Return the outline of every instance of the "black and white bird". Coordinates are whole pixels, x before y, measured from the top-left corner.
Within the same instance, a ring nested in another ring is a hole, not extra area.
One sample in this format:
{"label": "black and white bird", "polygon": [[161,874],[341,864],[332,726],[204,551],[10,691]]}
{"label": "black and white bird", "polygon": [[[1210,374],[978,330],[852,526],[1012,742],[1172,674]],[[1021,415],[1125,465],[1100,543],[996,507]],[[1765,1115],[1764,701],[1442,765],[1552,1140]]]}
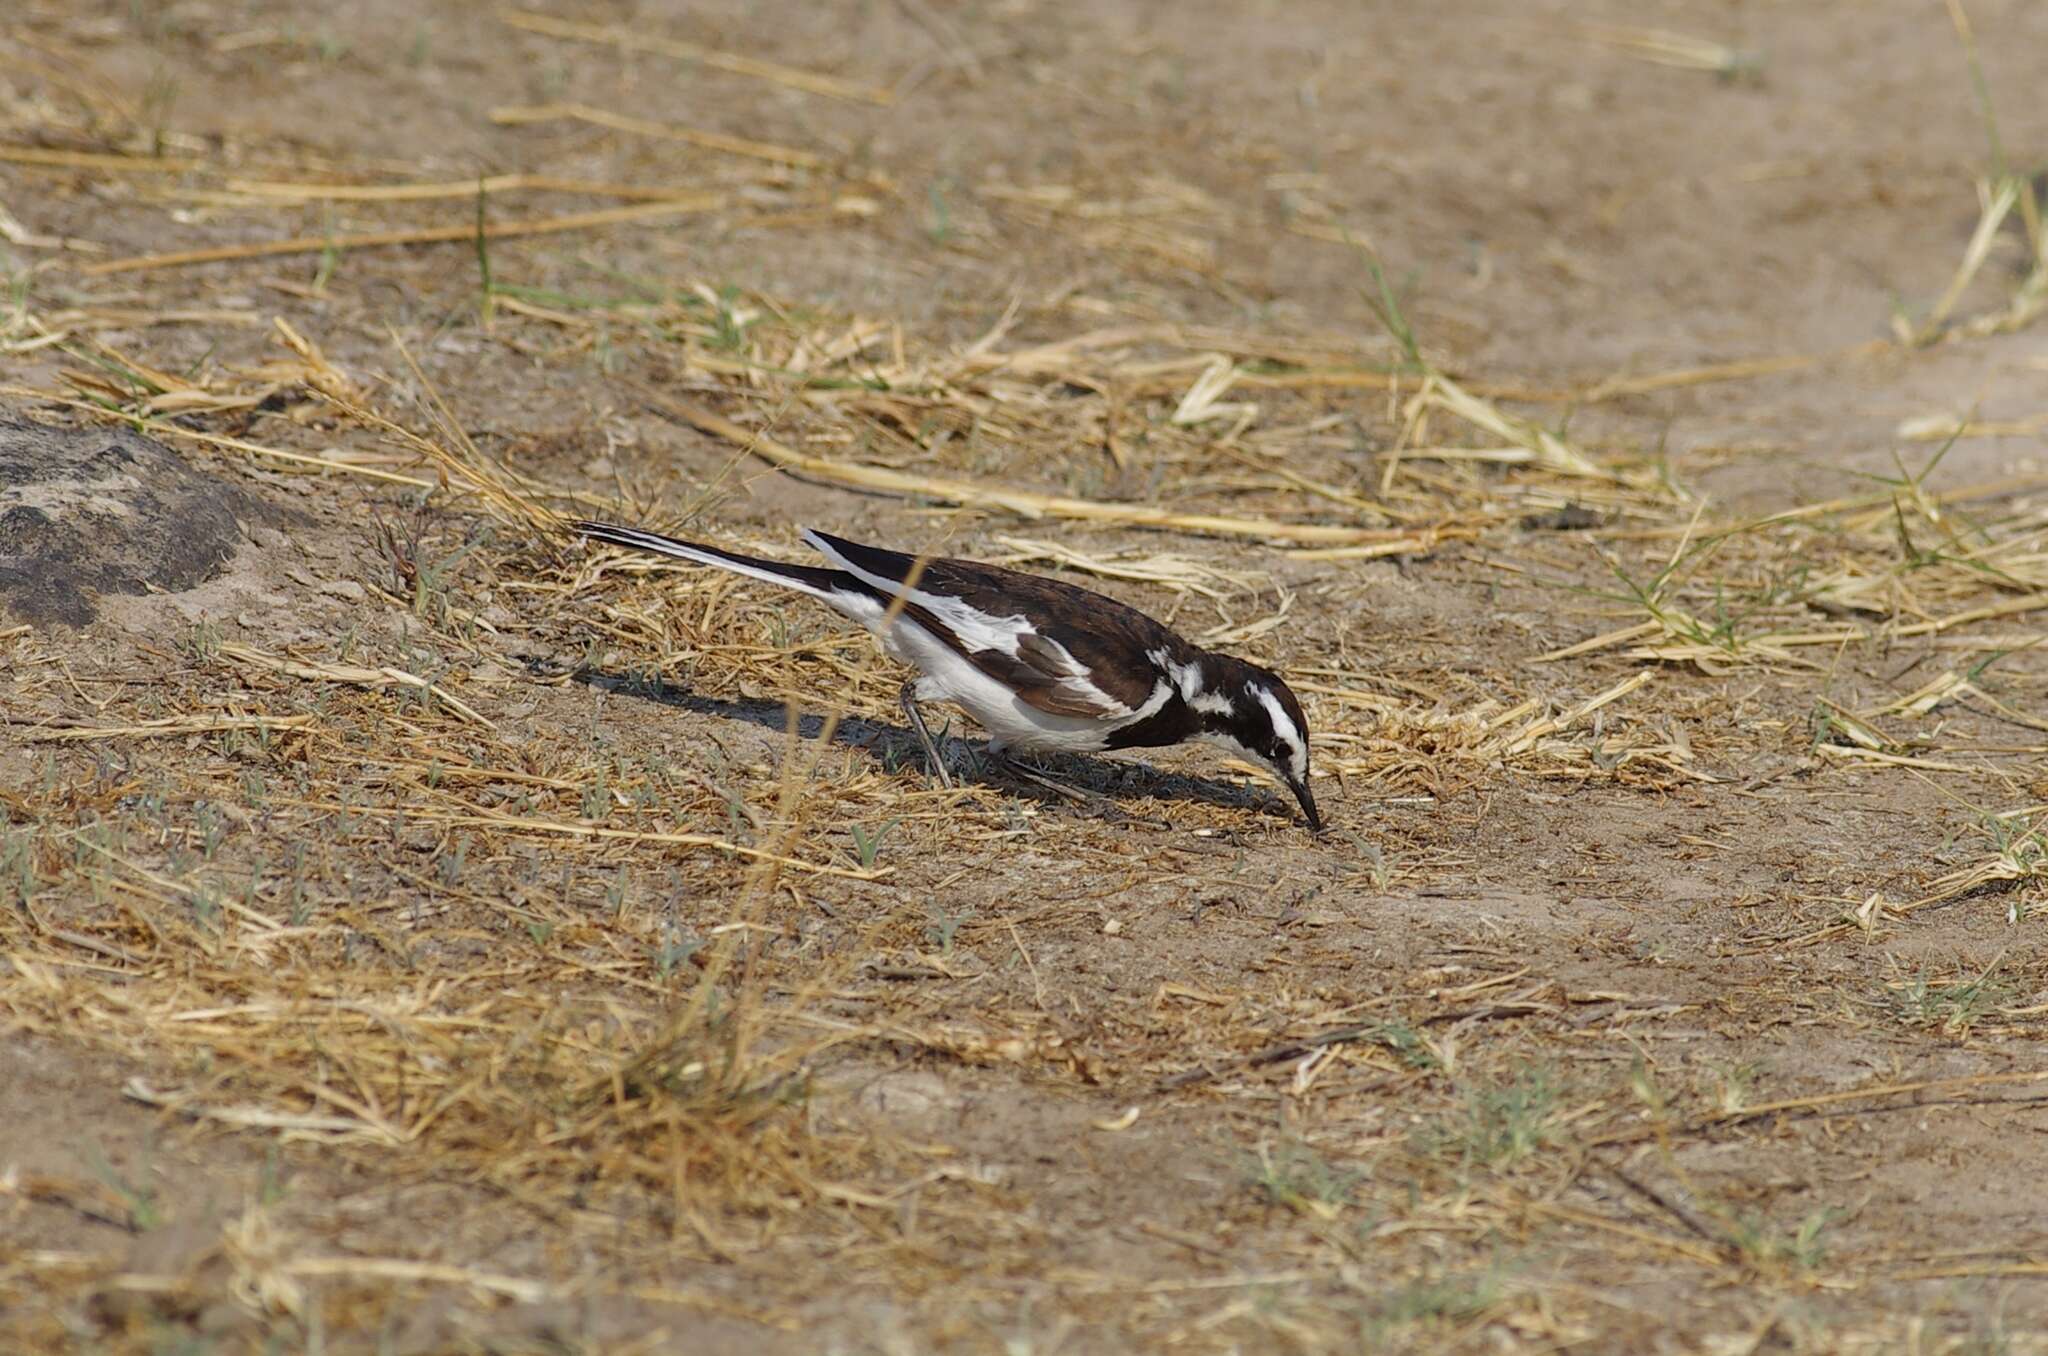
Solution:
{"label": "black and white bird", "polygon": [[1086,753],[1209,742],[1269,771],[1295,796],[1312,831],[1323,827],[1309,784],[1308,733],[1300,703],[1279,675],[1242,659],[1201,649],[1129,605],[1063,582],[966,560],[913,556],[806,530],[802,537],[831,564],[825,568],[766,560],[619,525],[585,521],[575,525],[584,536],[609,544],[674,557],[807,593],[877,634],[887,655],[922,672],[901,689],[903,707],[937,776],[952,784],[918,709],[918,701],[954,702],[985,729],[994,754]]}

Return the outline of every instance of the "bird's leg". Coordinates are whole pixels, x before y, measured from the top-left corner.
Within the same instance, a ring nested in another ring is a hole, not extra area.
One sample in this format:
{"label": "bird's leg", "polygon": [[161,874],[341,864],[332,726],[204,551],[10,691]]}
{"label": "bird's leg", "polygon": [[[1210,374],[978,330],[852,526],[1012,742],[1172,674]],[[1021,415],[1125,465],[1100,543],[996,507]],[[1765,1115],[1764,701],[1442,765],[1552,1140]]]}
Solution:
{"label": "bird's leg", "polygon": [[917,703],[915,679],[905,681],[900,690],[900,701],[911,725],[922,745],[929,767],[946,789],[953,789],[953,782],[949,772],[924,721]]}

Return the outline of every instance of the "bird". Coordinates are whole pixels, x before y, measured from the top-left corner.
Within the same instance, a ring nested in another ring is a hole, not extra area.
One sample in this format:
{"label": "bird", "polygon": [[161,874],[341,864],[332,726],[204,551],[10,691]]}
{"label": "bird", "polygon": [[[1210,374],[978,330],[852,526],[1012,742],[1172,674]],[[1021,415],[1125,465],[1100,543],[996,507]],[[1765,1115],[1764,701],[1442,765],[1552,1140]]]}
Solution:
{"label": "bird", "polygon": [[828,562],[823,567],[768,560],[605,521],[580,521],[573,526],[584,537],[613,546],[680,559],[808,594],[877,635],[885,654],[920,671],[899,690],[902,706],[936,777],[949,788],[953,783],[920,712],[920,702],[949,702],[961,708],[989,734],[989,749],[1005,766],[1044,786],[1051,783],[1014,763],[1011,754],[1091,753],[1203,741],[1265,769],[1293,795],[1312,833],[1324,826],[1309,784],[1309,735],[1302,707],[1287,683],[1274,672],[1236,656],[1204,650],[1136,608],[1073,584],[974,561],[908,554],[805,529],[801,537]]}

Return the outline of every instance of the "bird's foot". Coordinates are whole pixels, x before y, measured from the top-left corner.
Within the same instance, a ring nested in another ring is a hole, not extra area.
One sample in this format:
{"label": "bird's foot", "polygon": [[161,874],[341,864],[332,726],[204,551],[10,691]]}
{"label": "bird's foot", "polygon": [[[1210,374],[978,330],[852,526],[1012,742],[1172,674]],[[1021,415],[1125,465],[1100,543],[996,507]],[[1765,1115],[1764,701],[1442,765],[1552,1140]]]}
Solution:
{"label": "bird's foot", "polygon": [[995,767],[1012,777],[1053,793],[1075,804],[1101,806],[1112,804],[1108,798],[1095,793],[1085,791],[1060,781],[1005,754],[990,749],[988,755]]}
{"label": "bird's foot", "polygon": [[986,755],[996,768],[1020,781],[1049,792],[1099,817],[1119,822],[1132,822],[1171,828],[1168,822],[1157,818],[1132,814],[1112,797],[1080,789],[991,748]]}

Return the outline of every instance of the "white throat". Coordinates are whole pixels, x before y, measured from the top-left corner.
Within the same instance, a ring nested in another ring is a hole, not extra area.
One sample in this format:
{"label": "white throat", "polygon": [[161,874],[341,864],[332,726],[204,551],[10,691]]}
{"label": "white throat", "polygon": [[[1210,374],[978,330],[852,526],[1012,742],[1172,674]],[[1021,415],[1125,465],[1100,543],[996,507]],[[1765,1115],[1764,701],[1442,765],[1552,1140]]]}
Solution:
{"label": "white throat", "polygon": [[1246,746],[1231,734],[1223,730],[1204,729],[1193,736],[1195,740],[1221,749],[1242,761],[1266,771],[1284,783],[1288,780],[1286,772],[1266,756]]}

